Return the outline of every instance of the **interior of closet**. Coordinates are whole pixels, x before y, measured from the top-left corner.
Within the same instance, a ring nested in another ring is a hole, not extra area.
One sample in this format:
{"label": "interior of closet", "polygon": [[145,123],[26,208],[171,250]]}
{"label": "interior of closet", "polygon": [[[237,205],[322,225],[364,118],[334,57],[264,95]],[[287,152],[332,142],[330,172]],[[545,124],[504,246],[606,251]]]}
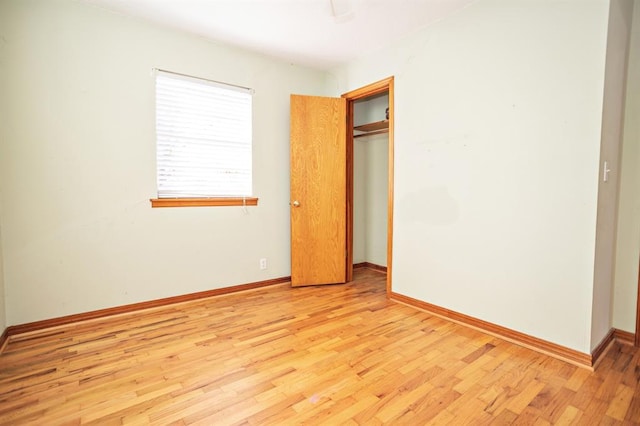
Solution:
{"label": "interior of closet", "polygon": [[353,170],[354,174],[353,203],[353,264],[365,263],[374,266],[386,268],[387,264],[387,223],[388,191],[388,164],[389,160],[388,151],[388,134],[389,124],[388,115],[389,97],[387,92],[360,99],[354,102],[353,127],[354,131]]}

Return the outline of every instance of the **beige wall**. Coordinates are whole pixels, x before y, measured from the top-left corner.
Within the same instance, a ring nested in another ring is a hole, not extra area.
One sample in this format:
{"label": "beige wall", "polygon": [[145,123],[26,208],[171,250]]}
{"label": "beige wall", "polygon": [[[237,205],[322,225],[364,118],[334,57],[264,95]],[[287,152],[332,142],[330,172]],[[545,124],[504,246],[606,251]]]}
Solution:
{"label": "beige wall", "polygon": [[[288,155],[289,93],[337,95],[392,75],[396,77],[394,291],[588,353],[608,323],[606,278],[594,287],[594,256],[601,132],[604,78],[609,1],[578,2],[523,0],[516,2],[483,0],[393,46],[334,70],[333,77],[110,13],[70,0],[0,1],[0,183],[0,234],[4,301],[0,295],[0,325],[6,326],[108,307],[289,275]],[[152,67],[168,69],[254,88],[254,190],[261,204],[245,213],[240,208],[150,209],[148,199],[155,195]],[[613,324],[626,330],[632,322],[635,289],[618,269],[632,276],[630,260],[617,264]],[[639,174],[622,174],[620,214],[637,229]],[[640,132],[626,120],[624,166],[636,148],[626,148]],[[637,263],[638,238],[617,242],[634,248]],[[269,270],[259,271],[258,258],[269,259]],[[638,67],[636,48],[630,67]]]}
{"label": "beige wall", "polygon": [[[3,240],[2,231],[2,204],[3,184],[2,175],[0,169],[0,335],[3,333],[7,326],[5,295],[4,274]],[[6,127],[6,118],[8,115],[8,111],[4,108],[9,106],[0,100],[0,156],[2,152],[2,147],[4,144],[4,139],[2,133],[2,129]],[[1,61],[0,62],[0,93],[2,93],[2,82],[5,81],[5,71]],[[2,58],[3,45],[0,41],[0,59]],[[2,22],[2,18],[0,16],[0,23]],[[1,0],[0,1],[0,11],[1,7]]]}
{"label": "beige wall", "polygon": [[608,12],[608,0],[578,2],[523,0],[515,2],[482,0],[396,44],[332,71],[340,93],[395,75],[395,109],[393,291],[584,352],[591,351],[591,323],[598,179]]}
{"label": "beige wall", "polygon": [[[2,184],[2,227],[7,324],[11,325],[143,301],[290,275],[289,216],[289,97],[290,93],[324,95],[325,74],[162,28],[70,0],[0,2],[0,62],[3,77],[0,83],[3,125],[0,129],[0,180]],[[151,209],[149,199],[155,196],[154,83],[151,68],[159,68],[254,88],[254,194],[260,198],[259,207],[249,207],[246,215],[241,207]],[[268,258],[268,270],[259,270],[259,258]]]}
{"label": "beige wall", "polygon": [[354,171],[353,216],[353,262],[354,264],[368,261],[366,255],[367,245],[366,224],[367,218],[366,195],[368,185],[367,180],[367,155],[368,147],[367,138],[358,138],[354,140],[354,154],[353,163]]}
{"label": "beige wall", "polygon": [[387,266],[387,226],[388,196],[388,134],[379,134],[362,139],[367,139],[367,171],[366,204],[367,213],[366,230],[366,258],[368,262],[381,266]]}
{"label": "beige wall", "polygon": [[354,139],[354,263],[367,262],[382,266],[387,266],[387,202],[388,180],[388,134],[380,134]]}
{"label": "beige wall", "polygon": [[[598,196],[593,301],[591,340],[591,349],[595,348],[612,328],[612,310],[613,280],[615,257],[617,211],[618,202],[619,164],[623,125],[628,49],[633,5],[632,0],[611,0],[609,14],[602,123],[602,141],[600,153],[600,174]],[[606,182],[604,181],[604,162],[610,171]]]}
{"label": "beige wall", "polygon": [[[5,295],[4,276],[4,265],[2,251],[2,231],[0,225],[0,335],[3,333],[7,326],[6,315]],[[1,203],[0,205],[0,212],[1,210]]]}
{"label": "beige wall", "polygon": [[640,256],[640,3],[636,0],[633,12],[633,20],[628,61],[625,114],[621,166],[617,237],[616,246],[615,285],[613,301],[613,326],[619,329],[635,333],[636,311],[636,304],[638,289],[638,263]]}

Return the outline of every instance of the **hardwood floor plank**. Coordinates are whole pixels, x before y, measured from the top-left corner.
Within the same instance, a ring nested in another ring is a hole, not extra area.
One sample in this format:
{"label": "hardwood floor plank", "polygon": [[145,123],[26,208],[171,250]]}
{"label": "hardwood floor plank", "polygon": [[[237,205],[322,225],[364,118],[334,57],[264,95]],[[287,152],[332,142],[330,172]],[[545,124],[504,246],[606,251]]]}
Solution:
{"label": "hardwood floor plank", "polygon": [[552,423],[557,422],[560,417],[564,412],[564,410],[573,399],[575,396],[575,392],[564,387],[559,388],[556,392],[550,391],[546,394],[547,386],[530,405],[535,406],[540,412],[542,417]]}
{"label": "hardwood floor plank", "polygon": [[276,424],[276,419],[281,418],[285,419],[295,417],[296,412],[291,408],[295,405],[299,403],[306,398],[301,394],[288,396],[278,392],[277,394],[271,394],[271,398],[267,399],[263,398],[259,399],[256,398],[257,406],[261,409],[256,413],[249,416],[246,420],[249,424],[253,425]]}
{"label": "hardwood floor plank", "polygon": [[632,399],[634,395],[634,391],[630,387],[620,384],[617,389],[614,398],[609,405],[606,415],[612,418],[620,421],[624,420]]}
{"label": "hardwood floor plank", "polygon": [[561,426],[568,425],[577,424],[577,423],[582,415],[582,412],[575,407],[568,405],[564,409],[560,415],[557,419],[554,424],[559,425],[563,425]]}
{"label": "hardwood floor plank", "polygon": [[592,402],[596,399],[596,393],[602,384],[604,379],[599,375],[591,373],[576,392],[574,399],[570,403],[582,411],[587,410]]}
{"label": "hardwood floor plank", "polygon": [[10,336],[0,355],[0,425],[41,424],[247,424],[251,425],[282,424],[535,424],[640,424],[640,350],[616,341],[592,372],[386,299],[384,274],[359,267],[351,284],[305,288],[275,286],[191,301]]}
{"label": "hardwood floor plank", "polygon": [[630,405],[625,416],[625,420],[633,423],[640,424],[640,392],[636,391],[630,403]]}

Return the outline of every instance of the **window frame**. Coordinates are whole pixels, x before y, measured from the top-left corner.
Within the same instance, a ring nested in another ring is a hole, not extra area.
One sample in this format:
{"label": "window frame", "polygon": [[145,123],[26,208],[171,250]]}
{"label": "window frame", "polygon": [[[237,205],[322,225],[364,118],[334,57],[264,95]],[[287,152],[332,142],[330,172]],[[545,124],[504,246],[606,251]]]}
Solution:
{"label": "window frame", "polygon": [[242,198],[236,197],[210,197],[208,198],[154,198],[150,199],[152,208],[173,207],[196,207],[219,206],[258,206],[258,197],[246,197]]}

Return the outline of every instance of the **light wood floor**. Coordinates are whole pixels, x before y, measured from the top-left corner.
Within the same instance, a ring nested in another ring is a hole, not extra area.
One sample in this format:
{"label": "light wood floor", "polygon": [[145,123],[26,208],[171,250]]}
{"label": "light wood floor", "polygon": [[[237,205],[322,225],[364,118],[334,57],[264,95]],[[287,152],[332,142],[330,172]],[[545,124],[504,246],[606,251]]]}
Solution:
{"label": "light wood floor", "polygon": [[93,321],[12,338],[0,356],[0,424],[256,424],[496,424],[640,424],[640,351],[615,342],[594,373],[446,321],[385,299],[384,275],[370,270],[357,270],[356,281],[348,285],[290,289],[287,284]]}

